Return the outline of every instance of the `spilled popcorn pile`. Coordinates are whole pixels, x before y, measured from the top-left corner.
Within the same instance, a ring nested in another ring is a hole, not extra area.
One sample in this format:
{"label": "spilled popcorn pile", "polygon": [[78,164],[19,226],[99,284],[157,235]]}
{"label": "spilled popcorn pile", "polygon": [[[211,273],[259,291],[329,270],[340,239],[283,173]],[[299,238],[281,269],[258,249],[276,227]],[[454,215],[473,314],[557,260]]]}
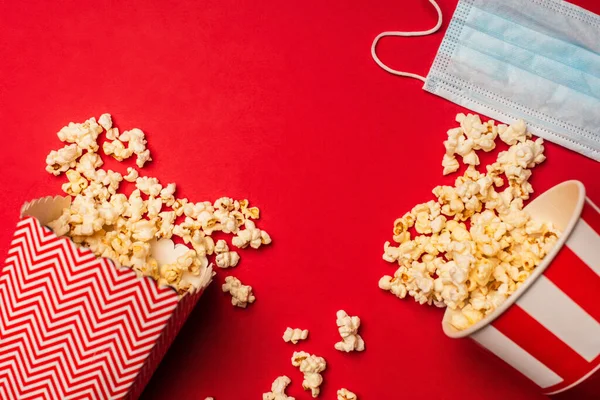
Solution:
{"label": "spilled popcorn pile", "polygon": [[[121,133],[113,126],[110,114],[103,114],[98,120],[91,118],[83,123],[70,123],[58,132],[59,140],[70,144],[56,151],[51,151],[46,160],[46,171],[57,176],[65,172],[68,181],[62,187],[63,191],[73,197],[70,207],[64,209],[61,216],[47,225],[58,235],[70,237],[74,242],[90,248],[97,256],[110,258],[118,266],[128,266],[141,276],[150,276],[160,284],[174,287],[179,294],[192,293],[207,284],[213,273],[208,257],[216,253],[215,262],[219,268],[235,267],[239,261],[239,253],[230,250],[224,239],[214,242],[211,236],[216,231],[234,235],[231,243],[238,248],[251,247],[255,249],[271,242],[269,235],[255,226],[254,220],[259,219],[259,208],[249,206],[248,201],[223,197],[213,202],[206,201],[194,203],[185,198],[175,198],[176,184],[171,182],[164,187],[155,177],[139,176],[138,170],[129,166],[126,175],[110,170],[102,170],[103,161],[98,153],[99,149],[98,138],[103,131],[107,139],[102,146],[103,152],[119,161],[135,156],[137,168],[142,168],[151,158],[144,132],[136,128]],[[190,249],[174,262],[160,265],[153,256],[153,244],[159,239],[169,239],[174,235],[180,237]],[[236,279],[238,286],[232,281],[230,291],[239,305],[254,301],[250,286],[242,286]],[[136,188],[129,196],[118,192],[122,180],[134,183]],[[176,223],[179,216],[184,221]]]}
{"label": "spilled popcorn pile", "polygon": [[[523,209],[523,202],[534,191],[529,181],[534,167],[545,160],[543,139],[531,140],[523,120],[508,126],[501,124],[495,125],[494,121],[482,122],[477,115],[458,114],[456,120],[461,126],[448,131],[448,139],[444,143],[446,150],[442,163],[444,175],[455,172],[459,166],[456,154],[468,165],[466,172],[455,180],[455,186],[437,186],[433,190],[436,199],[419,205],[394,222],[393,239],[397,246],[385,242],[383,259],[391,263],[398,263],[399,267],[393,276],[383,276],[379,282],[379,287],[403,299],[408,294],[421,304],[432,304],[454,310],[450,322],[456,329],[463,330],[479,321],[505,301],[528,277],[557,241],[559,233],[549,222],[533,220]],[[476,150],[490,151],[494,149],[497,136],[511,148],[499,153],[496,162],[486,166],[487,173],[479,173],[474,167],[480,163]],[[505,184],[509,184],[501,192],[495,189]],[[411,227],[417,234],[411,239]]]}

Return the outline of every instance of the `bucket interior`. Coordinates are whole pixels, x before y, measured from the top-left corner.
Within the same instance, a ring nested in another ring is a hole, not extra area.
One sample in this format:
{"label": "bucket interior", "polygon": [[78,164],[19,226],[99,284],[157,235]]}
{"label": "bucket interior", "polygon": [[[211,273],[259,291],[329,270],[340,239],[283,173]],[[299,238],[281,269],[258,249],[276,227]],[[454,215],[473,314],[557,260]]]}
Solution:
{"label": "bucket interior", "polygon": [[561,232],[565,232],[580,202],[581,195],[580,192],[580,183],[576,181],[568,181],[549,190],[534,200],[524,208],[529,213],[533,219],[543,221],[551,221]]}
{"label": "bucket interior", "polygon": [[459,331],[450,324],[452,312],[459,312],[447,308],[442,323],[443,330],[448,337],[457,338],[469,336],[490,323],[498,317],[516,301],[542,273],[552,261],[559,250],[563,246],[579,218],[585,199],[585,189],[582,183],[571,179],[553,187],[528,204],[524,209],[528,212],[533,219],[538,220],[552,222],[557,229],[561,231],[561,235],[555,246],[546,256],[523,285],[495,310],[480,321],[465,330]]}

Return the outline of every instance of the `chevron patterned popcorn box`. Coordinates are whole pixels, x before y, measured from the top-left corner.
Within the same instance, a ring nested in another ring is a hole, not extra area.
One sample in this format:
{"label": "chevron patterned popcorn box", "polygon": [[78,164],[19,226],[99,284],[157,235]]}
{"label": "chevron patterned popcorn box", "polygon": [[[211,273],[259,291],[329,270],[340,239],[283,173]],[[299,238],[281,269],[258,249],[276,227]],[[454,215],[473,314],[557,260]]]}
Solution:
{"label": "chevron patterned popcorn box", "polygon": [[598,298],[600,291],[600,210],[586,197],[583,183],[576,181],[566,181],[549,190],[533,201],[525,208],[533,218],[543,221],[552,221],[562,232],[557,243],[523,285],[498,308],[481,321],[463,331],[457,331],[449,323],[452,310],[446,311],[442,325],[445,333],[452,338],[469,337],[488,350],[505,361],[536,384],[544,394],[573,399],[600,399],[600,302]]}
{"label": "chevron patterned popcorn box", "polygon": [[[158,286],[152,278],[138,278],[133,270],[126,268],[116,268],[111,260],[94,256],[90,250],[75,245],[69,238],[57,236],[43,225],[59,216],[63,208],[69,205],[71,198],[49,197],[25,204],[4,265],[0,272],[0,399],[24,400],[29,399],[137,399],[204,290],[180,298],[172,288]],[[162,253],[155,256],[159,262],[170,262],[188,249],[182,245],[165,244],[161,239]],[[212,272],[210,267],[203,278],[203,289],[210,283]]]}

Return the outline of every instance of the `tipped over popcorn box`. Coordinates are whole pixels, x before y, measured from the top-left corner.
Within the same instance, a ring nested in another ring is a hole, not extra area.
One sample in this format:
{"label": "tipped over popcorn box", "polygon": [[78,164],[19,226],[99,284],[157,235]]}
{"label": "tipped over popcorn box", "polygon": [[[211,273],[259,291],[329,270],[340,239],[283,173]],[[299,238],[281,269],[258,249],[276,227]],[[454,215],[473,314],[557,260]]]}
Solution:
{"label": "tipped over popcorn box", "polygon": [[[138,277],[132,269],[124,267],[117,268],[111,260],[97,257],[89,250],[76,245],[68,237],[59,237],[44,225],[60,216],[61,211],[71,203],[70,197],[47,197],[24,205],[4,266],[0,273],[0,399],[137,399],[212,277],[212,269],[209,265],[200,276],[202,281],[197,291],[180,296],[171,287],[159,287],[156,281],[148,277]],[[153,243],[154,256],[159,263],[170,263],[189,250],[186,246],[173,244],[171,240],[164,239]]]}
{"label": "tipped over popcorn box", "polygon": [[600,391],[600,303],[597,298],[600,291],[600,210],[586,197],[583,184],[577,181],[567,181],[552,188],[530,203],[525,209],[535,219],[552,222],[562,233],[554,247],[546,256],[524,284],[493,312],[480,321],[464,330],[458,331],[450,323],[453,311],[447,308],[442,325],[445,333],[452,338],[470,337],[482,346],[502,359],[538,385],[543,393],[550,395],[569,391],[571,398],[598,398]]}

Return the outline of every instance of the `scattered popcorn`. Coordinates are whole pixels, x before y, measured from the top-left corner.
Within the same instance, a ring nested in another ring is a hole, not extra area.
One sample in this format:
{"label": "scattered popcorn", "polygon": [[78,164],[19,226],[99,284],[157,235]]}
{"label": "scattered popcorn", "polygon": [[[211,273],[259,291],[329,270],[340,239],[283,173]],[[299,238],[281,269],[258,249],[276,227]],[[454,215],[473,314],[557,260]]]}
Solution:
{"label": "scattered popcorn", "polygon": [[456,171],[459,169],[459,163],[455,156],[446,154],[443,157],[442,164],[443,168],[444,166],[443,175],[447,175]]}
{"label": "scattered popcorn", "polygon": [[218,240],[215,246],[214,251],[216,253],[215,262],[218,267],[223,268],[235,267],[238,264],[240,257],[237,252],[229,251],[229,248],[227,244],[224,240]]}
{"label": "scattered popcorn", "polygon": [[111,155],[118,161],[122,161],[132,156],[133,152],[131,148],[126,148],[124,144],[120,140],[116,139],[112,141],[108,141],[104,142],[102,146],[103,150],[106,155]]}
{"label": "scattered popcorn", "polygon": [[291,360],[293,366],[298,367],[300,371],[304,374],[304,378],[302,385],[305,390],[311,390],[312,396],[314,399],[320,394],[320,385],[322,384],[323,380],[321,373],[326,369],[326,362],[324,358],[309,354],[302,351],[300,352],[294,352]]}
{"label": "scattered popcorn", "polygon": [[362,351],[366,348],[364,342],[361,336],[357,333],[360,326],[360,318],[356,316],[350,317],[344,310],[339,310],[336,314],[337,319],[336,322],[340,336],[342,337],[342,341],[335,344],[335,349],[346,352],[357,351]]}
{"label": "scattered popcorn", "polygon": [[278,376],[272,384],[271,388],[271,392],[263,394],[263,400],[295,400],[295,398],[285,394],[286,387],[291,383],[291,379],[286,376]]}
{"label": "scattered popcorn", "polygon": [[357,395],[347,389],[343,388],[337,391],[337,400],[357,400]]}
{"label": "scattered popcorn", "polygon": [[98,120],[99,125],[101,125],[104,130],[107,131],[111,129],[112,127],[112,118],[110,114],[105,113],[100,116]]}
{"label": "scattered popcorn", "polygon": [[216,255],[215,260],[216,265],[220,268],[225,268],[234,267],[239,263],[240,257],[238,253],[233,251],[222,253]]}
{"label": "scattered popcorn", "polygon": [[69,143],[75,143],[80,150],[87,150],[91,152],[97,152],[98,148],[97,139],[103,128],[96,121],[93,117],[81,124],[71,122],[60,130],[57,135],[61,141]]}
{"label": "scattered popcorn", "polygon": [[293,329],[289,327],[288,327],[284,333],[283,336],[283,340],[286,342],[293,342],[291,343],[296,344],[301,340],[306,340],[308,336],[309,331],[307,329],[301,330],[303,329]]}
{"label": "scattered popcorn", "polygon": [[136,164],[139,168],[143,168],[146,162],[152,161],[149,150],[145,150],[137,155]]}
{"label": "scattered popcorn", "polygon": [[245,229],[239,231],[237,236],[232,239],[232,244],[239,248],[246,248],[249,244],[253,249],[258,249],[262,245],[266,245],[271,243],[271,239],[267,232],[261,230],[256,227],[253,221],[247,220],[245,223]]}
{"label": "scattered popcorn", "polygon": [[82,150],[75,143],[64,147],[57,151],[52,150],[46,159],[46,171],[54,175],[58,175],[76,166],[76,160],[82,155]]}
{"label": "scattered popcorn", "polygon": [[488,153],[495,148],[495,141],[499,132],[499,128],[492,120],[482,123],[478,115],[458,113],[455,120],[460,123],[460,127],[447,130],[448,138],[444,143],[446,151],[442,161],[443,171],[443,175],[449,174],[459,169],[459,163],[454,155],[460,155],[466,165],[479,165],[480,162],[475,150],[482,150]]}
{"label": "scattered popcorn", "polygon": [[247,304],[255,302],[255,297],[252,291],[252,287],[247,285],[243,285],[240,280],[231,276],[225,277],[225,282],[222,286],[222,290],[226,293],[229,292],[232,297],[232,305],[237,306],[242,308],[246,308]]}
{"label": "scattered popcorn", "polygon": [[[469,166],[462,176],[456,178],[454,186],[437,186],[432,190],[437,200],[417,205],[408,213],[394,222],[393,237],[398,246],[385,242],[383,259],[399,266],[393,276],[385,275],[379,281],[379,287],[401,298],[409,295],[421,304],[432,304],[439,307],[448,307],[452,310],[450,322],[456,329],[465,329],[479,321],[498,307],[523,283],[557,241],[559,232],[548,222],[532,220],[523,209],[524,202],[534,192],[529,180],[532,174],[531,169],[545,160],[543,139],[532,140],[522,119],[511,125],[495,125],[493,120],[483,123],[477,115],[458,114],[456,120],[461,126],[448,131],[448,139],[444,142],[446,153],[442,162],[444,175],[458,170],[455,154],[463,156],[463,162]],[[473,166],[480,164],[475,150],[490,151],[496,147],[494,141],[497,136],[512,147],[499,153],[496,162],[486,166],[486,173],[481,173]],[[411,239],[409,230],[412,226],[418,235]],[[509,183],[503,191],[495,191],[505,183]]]}
{"label": "scattered popcorn", "polygon": [[174,194],[176,190],[176,184],[174,183],[170,183],[160,191],[160,197],[163,203],[166,205],[170,207],[174,204],[175,200]]}
{"label": "scattered popcorn", "polygon": [[132,183],[137,181],[136,180],[138,179],[139,175],[138,171],[135,169],[131,167],[128,167],[127,170],[127,175],[123,176],[123,178],[124,180]]}
{"label": "scattered popcorn", "polygon": [[145,177],[140,177],[136,179],[136,187],[143,193],[149,196],[153,196],[154,197],[159,196],[162,189],[162,187],[159,182],[157,178]]}
{"label": "scattered popcorn", "polygon": [[[57,151],[51,151],[46,160],[46,170],[55,176],[65,172],[68,181],[62,185],[62,190],[73,197],[70,207],[66,208],[57,219],[47,224],[58,236],[67,235],[76,243],[89,248],[98,256],[111,258],[117,266],[128,266],[141,276],[150,276],[161,284],[172,286],[181,294],[195,291],[206,283],[204,276],[212,274],[212,267],[207,257],[215,253],[215,244],[210,235],[216,231],[234,234],[242,233],[243,247],[256,247],[270,242],[269,235],[256,227],[252,219],[257,219],[259,215],[257,207],[249,208],[247,200],[237,201],[230,198],[220,198],[215,203],[207,202],[192,203],[185,199],[175,198],[176,184],[170,183],[163,187],[155,177],[140,176],[136,168],[128,167],[125,176],[116,171],[100,169],[104,162],[99,154],[98,137],[105,130],[107,140],[103,145],[104,155],[111,155],[120,161],[136,153],[138,167],[151,160],[144,133],[137,128],[119,134],[119,129],[113,126],[110,114],[103,114],[97,121],[93,117],[81,124],[71,123],[58,132],[59,139],[70,144]],[[156,239],[169,239],[174,235],[180,236],[190,249],[184,256],[169,264],[159,264],[152,254],[151,243]],[[229,290],[234,298],[232,302],[241,306],[255,301],[250,287],[229,280]],[[218,266],[224,268],[236,266],[241,258],[237,252],[230,251],[220,243],[215,260]],[[136,188],[128,197],[118,191],[123,180],[136,183]],[[176,218],[186,213],[186,220],[175,225]],[[173,210],[164,210],[165,205]]]}

